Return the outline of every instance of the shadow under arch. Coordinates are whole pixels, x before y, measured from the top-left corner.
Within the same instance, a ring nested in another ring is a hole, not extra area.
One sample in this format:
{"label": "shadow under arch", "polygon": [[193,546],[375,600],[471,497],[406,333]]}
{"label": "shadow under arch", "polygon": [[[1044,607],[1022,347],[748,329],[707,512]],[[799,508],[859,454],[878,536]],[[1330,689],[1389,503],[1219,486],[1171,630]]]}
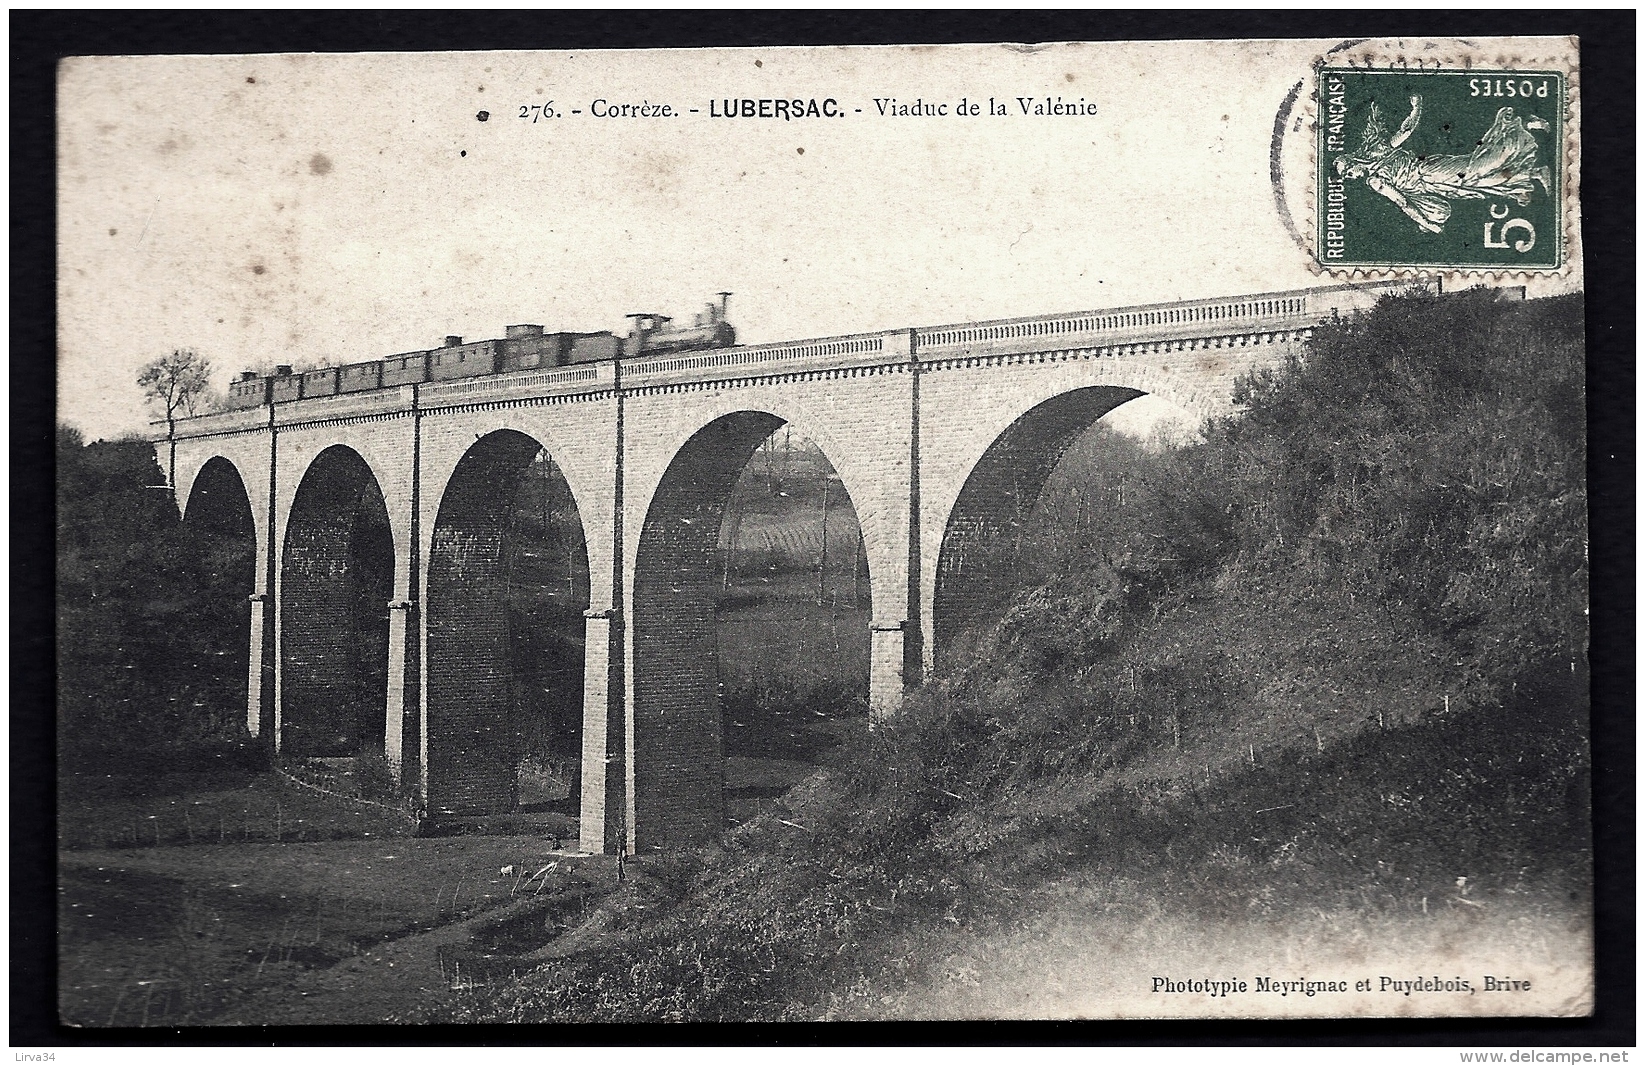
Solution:
{"label": "shadow under arch", "polygon": [[255,537],[254,519],[248,491],[239,470],[231,460],[219,455],[208,459],[193,481],[183,513],[183,521],[195,523],[197,528]]}
{"label": "shadow under arch", "polygon": [[[581,753],[583,661],[583,613],[589,605],[589,565],[581,518],[569,485],[542,445],[526,433],[504,429],[483,436],[466,451],[447,482],[435,519],[427,569],[427,681],[425,786],[430,815],[503,814],[521,803],[519,764],[527,754],[556,753],[573,769],[568,799],[574,804],[580,795],[575,768]],[[553,551],[539,550],[556,529],[565,531]],[[537,538],[521,525],[537,523]]]}
{"label": "shadow under arch", "polygon": [[1129,388],[1100,385],[1072,390],[1047,399],[1020,416],[989,445],[966,479],[946,523],[936,569],[932,624],[934,656],[940,666],[960,635],[999,613],[1012,589],[1011,574],[1001,553],[986,550],[996,538],[1022,527],[1059,460],[1077,438],[1110,411],[1145,393]]}
{"label": "shadow under arch", "polygon": [[[716,607],[727,570],[721,531],[735,486],[762,443],[789,422],[767,411],[745,410],[722,415],[693,434],[680,448],[659,480],[639,532],[631,599],[632,738],[629,803],[631,849],[641,852],[710,839],[725,827],[725,795]],[[855,512],[850,495],[841,482],[836,503]]]}
{"label": "shadow under arch", "polygon": [[349,446],[334,445],[321,452],[310,464],[298,486],[286,526],[280,570],[281,751],[298,756],[345,756],[382,752],[387,713],[388,604],[392,594],[395,561],[393,539],[383,494],[367,462]]}
{"label": "shadow under arch", "polygon": [[209,617],[195,619],[208,642],[204,660],[193,665],[200,674],[198,688],[224,709],[223,720],[229,719],[229,707],[243,723],[247,683],[272,684],[272,672],[260,667],[254,681],[248,668],[251,622],[249,598],[256,586],[257,533],[249,496],[238,468],[223,456],[214,456],[205,463],[191,486],[181,522],[190,550],[198,561]]}

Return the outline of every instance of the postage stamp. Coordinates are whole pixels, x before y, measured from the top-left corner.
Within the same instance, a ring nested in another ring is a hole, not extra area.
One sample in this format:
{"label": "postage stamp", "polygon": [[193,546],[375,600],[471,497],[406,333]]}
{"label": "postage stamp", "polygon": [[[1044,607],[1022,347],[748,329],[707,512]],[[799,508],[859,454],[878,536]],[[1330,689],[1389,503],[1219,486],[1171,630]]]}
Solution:
{"label": "postage stamp", "polygon": [[1558,269],[1565,261],[1561,165],[1566,93],[1565,77],[1559,70],[1376,70],[1327,66],[1318,71],[1317,249],[1324,267],[1472,267],[1518,271]]}

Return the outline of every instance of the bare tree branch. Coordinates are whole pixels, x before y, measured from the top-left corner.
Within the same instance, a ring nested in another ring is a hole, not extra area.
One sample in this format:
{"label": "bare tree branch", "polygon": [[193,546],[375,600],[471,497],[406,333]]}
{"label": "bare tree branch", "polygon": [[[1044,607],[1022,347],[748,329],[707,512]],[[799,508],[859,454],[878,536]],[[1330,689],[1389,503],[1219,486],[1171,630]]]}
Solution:
{"label": "bare tree branch", "polygon": [[168,425],[174,422],[180,408],[190,416],[196,414],[196,404],[208,386],[211,368],[208,361],[192,348],[180,348],[145,365],[137,378],[137,383],[144,391],[146,396],[163,408]]}

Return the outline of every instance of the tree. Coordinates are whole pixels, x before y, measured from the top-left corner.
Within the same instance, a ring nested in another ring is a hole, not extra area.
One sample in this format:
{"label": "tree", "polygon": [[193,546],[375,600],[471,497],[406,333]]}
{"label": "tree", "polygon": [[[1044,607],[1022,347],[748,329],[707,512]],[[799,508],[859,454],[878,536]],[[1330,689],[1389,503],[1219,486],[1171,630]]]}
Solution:
{"label": "tree", "polygon": [[56,444],[56,648],[59,755],[62,765],[116,769],[133,765],[178,765],[192,751],[242,737],[250,618],[244,604],[255,564],[251,531],[214,526],[208,513],[191,525],[182,522],[168,494],[150,490],[162,474],[151,442],[131,438],[87,444],[77,430],[59,425]]}
{"label": "tree", "polygon": [[196,403],[208,387],[211,368],[209,361],[192,348],[180,348],[145,365],[137,378],[137,384],[144,389],[146,396],[164,408],[169,433],[180,408],[192,416],[195,412]]}
{"label": "tree", "polygon": [[168,484],[175,485],[175,421],[177,411],[181,408],[191,416],[195,413],[196,402],[208,387],[211,368],[208,361],[192,348],[180,348],[145,365],[136,380],[148,398],[163,407],[167,423],[168,457],[167,468]]}

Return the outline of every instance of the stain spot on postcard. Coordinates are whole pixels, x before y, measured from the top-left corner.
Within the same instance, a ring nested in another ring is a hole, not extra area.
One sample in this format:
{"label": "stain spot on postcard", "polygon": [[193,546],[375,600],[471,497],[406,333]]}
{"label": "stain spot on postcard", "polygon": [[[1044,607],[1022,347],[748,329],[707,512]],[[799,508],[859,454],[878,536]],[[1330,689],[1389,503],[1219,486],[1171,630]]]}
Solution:
{"label": "stain spot on postcard", "polygon": [[252,273],[256,275],[263,275],[266,271],[266,267],[261,263],[254,263],[251,267]]}
{"label": "stain spot on postcard", "polygon": [[476,115],[477,120],[481,122],[487,122],[490,116],[489,112],[485,110],[479,110]]}
{"label": "stain spot on postcard", "polygon": [[328,156],[323,153],[317,152],[309,159],[309,169],[311,174],[322,176],[329,174],[333,169],[333,163]]}
{"label": "stain spot on postcard", "polygon": [[682,170],[682,159],[665,152],[653,151],[644,153],[637,172],[645,177],[645,190],[667,204],[676,204],[678,200],[678,177]]}

